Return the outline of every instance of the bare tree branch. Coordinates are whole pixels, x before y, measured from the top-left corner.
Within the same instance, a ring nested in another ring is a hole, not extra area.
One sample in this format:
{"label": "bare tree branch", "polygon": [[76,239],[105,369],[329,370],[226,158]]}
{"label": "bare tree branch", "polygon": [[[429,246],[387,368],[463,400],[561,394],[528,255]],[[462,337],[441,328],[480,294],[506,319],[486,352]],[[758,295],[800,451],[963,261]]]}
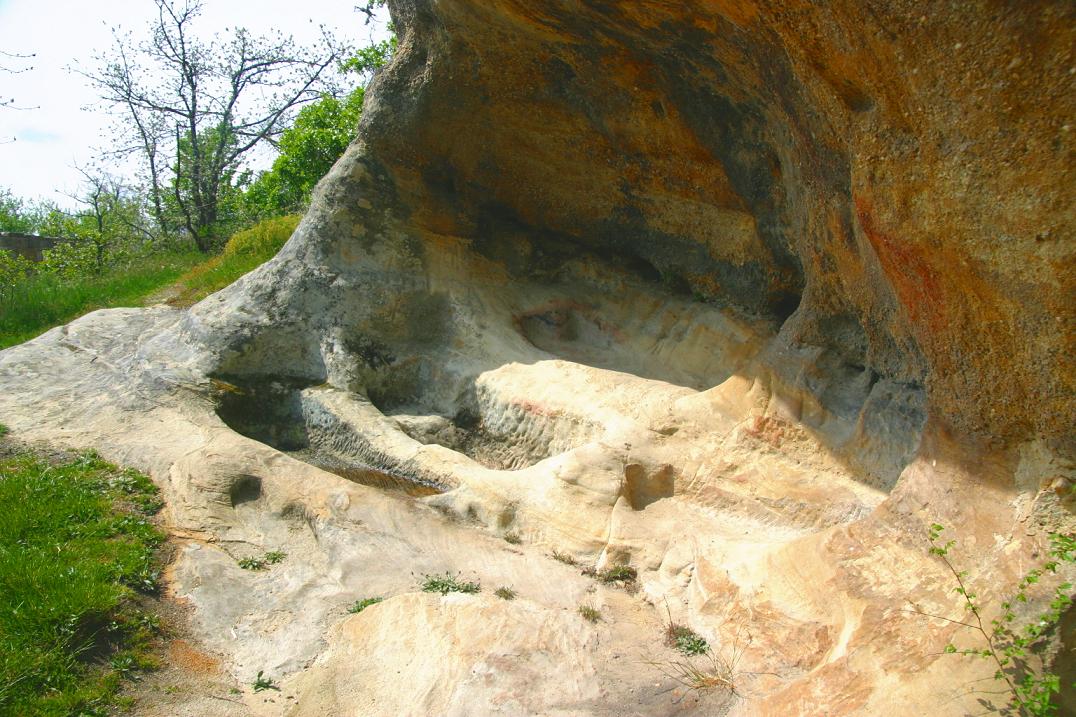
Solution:
{"label": "bare tree branch", "polygon": [[301,106],[337,89],[333,71],[348,50],[325,31],[317,47],[303,47],[281,34],[256,38],[243,29],[234,29],[228,39],[202,40],[192,28],[202,9],[201,0],[155,0],[158,12],[147,39],[136,44],[114,31],[114,49],[97,58],[98,69],[82,73],[97,89],[101,100],[120,117],[121,142],[117,151],[142,154],[157,222],[165,229],[170,225],[169,209],[179,214],[179,222],[201,250],[208,250],[218,219],[222,192],[229,188],[249,152],[263,142],[273,144]]}

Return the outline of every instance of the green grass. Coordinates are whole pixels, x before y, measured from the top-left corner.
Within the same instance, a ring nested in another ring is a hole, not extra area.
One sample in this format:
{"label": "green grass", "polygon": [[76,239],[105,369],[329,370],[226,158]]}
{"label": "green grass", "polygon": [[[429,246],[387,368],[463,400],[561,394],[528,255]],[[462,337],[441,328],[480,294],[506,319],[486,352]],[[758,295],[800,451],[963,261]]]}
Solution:
{"label": "green grass", "polygon": [[297,214],[264,220],[248,229],[236,233],[228,242],[220,255],[212,258],[193,268],[178,280],[182,292],[174,302],[180,305],[189,305],[195,303],[206,296],[225,287],[270,259],[276,254],[295,230],[301,218]]}
{"label": "green grass", "polygon": [[571,554],[554,549],[551,554],[551,557],[559,562],[571,566],[577,565],[577,561]]}
{"label": "green grass", "polygon": [[613,565],[602,571],[594,571],[593,576],[600,582],[605,582],[605,584],[610,584],[610,582],[634,582],[639,575],[638,571],[630,565]]}
{"label": "green grass", "polygon": [[33,276],[20,281],[6,292],[0,292],[0,349],[24,342],[55,326],[64,324],[92,310],[124,306],[140,306],[146,297],[167,286],[175,284],[176,294],[169,303],[187,306],[228,285],[274,256],[297,227],[301,217],[293,215],[265,220],[244,231],[237,232],[227,243],[220,255],[209,257],[196,251],[160,253],[137,259],[100,275],[63,279],[53,276]]}
{"label": "green grass", "polygon": [[600,610],[592,606],[583,604],[578,607],[579,614],[586,620],[592,623],[598,623],[601,619],[601,614]]}
{"label": "green grass", "polygon": [[138,592],[153,593],[159,588],[159,573],[155,550],[164,537],[149,521],[149,514],[159,506],[155,488],[146,476],[110,465],[91,454],[53,466],[28,453],[0,459],[0,716],[51,717],[106,714],[123,679],[154,665],[146,650],[158,626],[156,618],[135,608]]}
{"label": "green grass", "polygon": [[33,276],[19,282],[8,291],[0,295],[0,348],[5,348],[31,339],[50,328],[70,321],[92,310],[122,306],[139,306],[143,298],[163,286],[170,284],[199,262],[204,260],[204,256],[196,252],[163,253],[139,259],[100,275],[81,277],[74,279],[61,279],[55,276]]}
{"label": "green grass", "polygon": [[425,574],[420,584],[423,591],[428,592],[438,592],[445,596],[450,592],[457,592],[469,594],[474,594],[480,592],[480,583],[460,580],[459,575],[454,576],[447,572],[443,575],[435,575]]}

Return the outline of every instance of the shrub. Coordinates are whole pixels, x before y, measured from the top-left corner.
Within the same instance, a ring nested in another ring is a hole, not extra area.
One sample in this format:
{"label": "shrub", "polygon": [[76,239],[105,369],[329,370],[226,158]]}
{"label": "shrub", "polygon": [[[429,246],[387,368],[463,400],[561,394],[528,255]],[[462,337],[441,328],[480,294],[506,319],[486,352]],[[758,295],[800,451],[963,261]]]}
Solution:
{"label": "shrub", "polygon": [[517,593],[512,589],[508,587],[501,587],[496,590],[494,594],[498,597],[505,600],[512,600],[517,597]]}
{"label": "shrub", "polygon": [[517,545],[522,542],[521,538],[518,533],[512,532],[508,532],[503,535],[503,539],[508,543],[513,545]]}
{"label": "shrub", "polygon": [[1053,696],[1061,691],[1060,677],[1056,674],[1036,669],[1027,658],[1034,653],[1041,658],[1047,637],[1057,630],[1062,616],[1073,604],[1072,583],[1066,581],[1055,586],[1046,609],[1040,611],[1029,620],[1017,620],[1016,605],[1030,603],[1029,592],[1048,574],[1056,573],[1061,563],[1076,563],[1076,536],[1057,533],[1050,534],[1050,548],[1045,558],[1022,578],[1014,594],[1000,603],[1002,612],[998,618],[991,620],[989,629],[983,621],[984,607],[966,580],[968,573],[955,568],[950,554],[956,544],[956,540],[941,541],[945,528],[935,522],[928,531],[929,553],[937,557],[951,575],[955,585],[953,591],[960,595],[970,618],[953,619],[924,612],[913,604],[913,610],[920,614],[971,629],[983,645],[977,648],[960,648],[951,643],[946,646],[944,653],[976,657],[992,662],[996,668],[993,679],[1004,684],[1009,695],[1009,706],[1019,714],[1041,716],[1056,714]]}

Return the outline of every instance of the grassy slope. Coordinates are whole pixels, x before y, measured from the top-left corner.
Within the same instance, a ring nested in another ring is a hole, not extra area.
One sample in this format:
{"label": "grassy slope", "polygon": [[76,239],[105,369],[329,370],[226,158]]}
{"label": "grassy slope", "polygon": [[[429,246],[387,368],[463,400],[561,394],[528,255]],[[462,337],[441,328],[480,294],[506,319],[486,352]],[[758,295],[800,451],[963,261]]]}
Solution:
{"label": "grassy slope", "polygon": [[94,309],[124,306],[139,306],[147,296],[166,286],[176,284],[172,304],[189,305],[226,286],[274,256],[290,236],[301,218],[293,215],[264,220],[251,228],[237,233],[231,238],[220,255],[208,259],[198,252],[163,254],[152,256],[105,275],[64,281],[53,277],[36,277],[20,284],[17,292],[9,301],[0,301],[0,349],[26,341],[55,326],[64,324]]}
{"label": "grassy slope", "polygon": [[156,591],[159,572],[155,552],[163,537],[148,519],[160,507],[155,488],[146,476],[110,465],[90,453],[55,465],[26,452],[0,457],[0,716],[103,715],[114,701],[121,678],[149,665],[146,650],[156,628],[156,618],[135,608],[136,593]]}
{"label": "grassy slope", "polygon": [[249,229],[236,233],[228,242],[221,254],[195,267],[178,280],[179,296],[172,302],[179,305],[189,305],[226,286],[270,259],[277,253],[297,227],[300,217],[295,214],[283,217],[263,220]]}
{"label": "grassy slope", "polygon": [[177,278],[204,259],[204,255],[196,252],[153,255],[103,275],[64,280],[56,277],[35,277],[20,283],[11,298],[0,303],[0,349],[26,341],[54,326],[68,322],[91,310],[120,306],[138,306],[142,298],[160,287],[174,282]]}

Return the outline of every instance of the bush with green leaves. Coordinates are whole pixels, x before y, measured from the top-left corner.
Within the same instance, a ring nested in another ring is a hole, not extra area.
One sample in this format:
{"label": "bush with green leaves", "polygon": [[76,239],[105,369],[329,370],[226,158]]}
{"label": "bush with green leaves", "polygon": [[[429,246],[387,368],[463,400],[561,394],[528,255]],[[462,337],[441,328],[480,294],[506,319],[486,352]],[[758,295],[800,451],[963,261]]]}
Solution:
{"label": "bush with green leaves", "polygon": [[969,617],[954,619],[925,612],[916,607],[914,612],[971,629],[981,643],[980,647],[959,647],[951,642],[945,647],[945,653],[975,657],[989,661],[995,666],[994,679],[1005,684],[1009,696],[1009,707],[1021,715],[1044,716],[1057,714],[1053,697],[1061,691],[1060,676],[1036,665],[1042,662],[1047,641],[1057,630],[1062,617],[1073,604],[1072,582],[1060,581],[1048,595],[1049,601],[1028,616],[1023,606],[1031,607],[1034,589],[1043,579],[1058,572],[1062,565],[1076,563],[1076,535],[1050,534],[1050,548],[1041,563],[1027,572],[1019,583],[1014,593],[1000,603],[1001,613],[987,623],[983,618],[987,609],[967,581],[968,573],[955,567],[951,557],[956,540],[942,540],[943,526],[935,523],[929,529],[930,554],[937,557],[953,578],[955,585],[953,589],[961,597]]}
{"label": "bush with green leaves", "polygon": [[0,249],[0,302],[15,292],[17,286],[31,274],[33,269],[33,263],[20,255]]}

